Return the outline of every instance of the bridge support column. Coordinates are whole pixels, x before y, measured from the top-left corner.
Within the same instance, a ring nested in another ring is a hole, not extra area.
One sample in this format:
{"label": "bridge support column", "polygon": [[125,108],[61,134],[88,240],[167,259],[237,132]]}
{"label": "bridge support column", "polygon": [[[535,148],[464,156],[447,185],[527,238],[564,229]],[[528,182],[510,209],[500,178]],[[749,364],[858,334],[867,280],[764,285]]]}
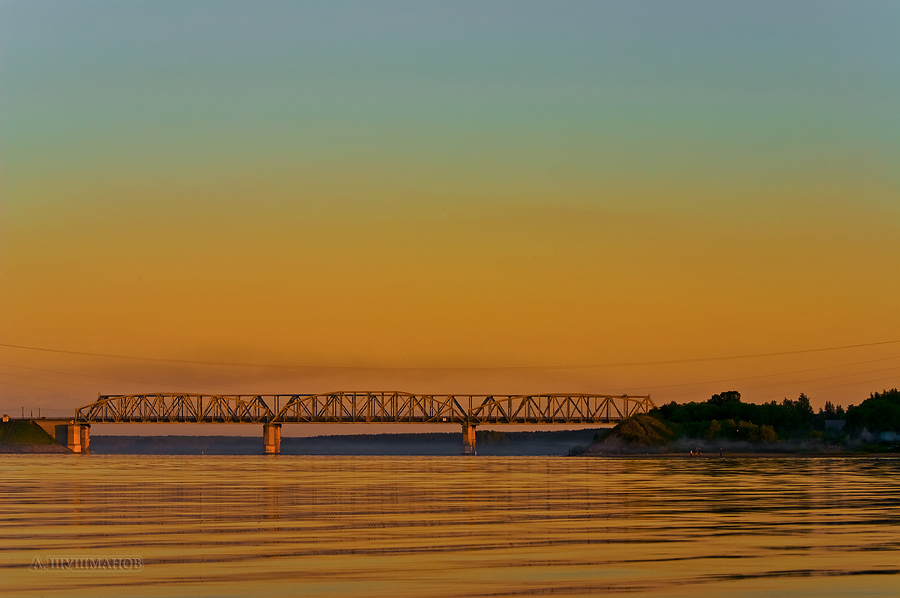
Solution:
{"label": "bridge support column", "polygon": [[464,452],[465,455],[475,455],[476,453],[475,447],[476,441],[476,426],[467,423],[462,425]]}
{"label": "bridge support column", "polygon": [[66,446],[74,453],[82,453],[82,426],[77,424],[67,425],[67,439]]}
{"label": "bridge support column", "polygon": [[90,453],[90,425],[85,425],[80,425],[80,430],[81,452],[84,453]]}
{"label": "bridge support column", "polygon": [[263,431],[263,436],[266,454],[280,454],[281,436],[282,424],[264,424]]}

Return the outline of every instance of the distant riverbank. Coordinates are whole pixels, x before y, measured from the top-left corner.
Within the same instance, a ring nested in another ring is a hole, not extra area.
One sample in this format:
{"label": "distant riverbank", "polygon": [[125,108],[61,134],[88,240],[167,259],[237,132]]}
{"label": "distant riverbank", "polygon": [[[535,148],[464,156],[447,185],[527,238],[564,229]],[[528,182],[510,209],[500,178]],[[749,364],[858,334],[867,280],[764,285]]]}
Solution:
{"label": "distant riverbank", "polygon": [[[309,437],[296,437],[284,436],[282,440],[282,454],[309,455],[404,455],[449,456],[461,454],[463,450],[461,434],[457,432],[441,433],[417,433],[328,435]],[[91,438],[90,452],[96,454],[136,454],[185,455],[201,454],[244,455],[263,454],[264,448],[262,436],[206,436],[174,435],[144,436],[98,434],[103,426],[96,426]],[[476,435],[476,450],[478,454],[501,456],[558,456],[581,450],[603,436],[607,428],[575,430],[505,432],[501,430],[479,430]],[[34,422],[29,420],[13,420],[0,423],[0,453],[72,453],[67,447],[59,443]]]}
{"label": "distant riverbank", "polygon": [[838,453],[822,452],[761,452],[723,452],[723,454],[715,453],[646,453],[614,454],[580,454],[579,457],[613,459],[647,459],[700,460],[739,459],[815,459],[819,458],[824,459],[840,458],[855,459],[875,458],[873,459],[895,459],[900,458],[900,453],[842,452]]}
{"label": "distant riverbank", "polygon": [[[281,454],[290,455],[454,456],[463,453],[461,434],[457,433],[434,433],[368,434],[304,437],[282,437]],[[95,454],[129,454],[186,455],[199,454],[242,455],[263,454],[262,437],[206,436],[108,436],[93,434],[91,441],[91,452]],[[582,450],[604,434],[606,429],[519,432],[506,432],[495,430],[481,430],[477,432],[476,451],[479,456],[564,456],[575,450]]]}
{"label": "distant riverbank", "polygon": [[896,454],[900,447],[900,391],[894,389],[873,394],[858,407],[850,406],[846,411],[829,403],[815,414],[807,397],[801,394],[797,401],[787,400],[761,404],[743,403],[737,390],[714,395],[707,401],[682,404],[668,403],[647,413],[637,414],[624,420],[603,437],[581,452],[584,456],[655,455],[719,456],[730,455],[788,455],[855,456]]}

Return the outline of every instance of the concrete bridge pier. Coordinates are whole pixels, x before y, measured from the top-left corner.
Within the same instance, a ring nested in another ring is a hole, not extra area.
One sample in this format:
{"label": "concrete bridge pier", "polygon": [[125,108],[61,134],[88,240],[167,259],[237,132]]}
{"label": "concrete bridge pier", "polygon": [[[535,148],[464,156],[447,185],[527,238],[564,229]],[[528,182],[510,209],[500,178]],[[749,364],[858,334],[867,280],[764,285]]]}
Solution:
{"label": "concrete bridge pier", "polygon": [[476,443],[476,426],[465,422],[462,426],[464,451],[464,455],[476,455],[475,445]]}
{"label": "concrete bridge pier", "polygon": [[282,424],[264,424],[263,429],[263,436],[266,454],[280,454]]}
{"label": "concrete bridge pier", "polygon": [[84,453],[90,453],[90,425],[81,424],[80,427],[80,435],[82,451]]}
{"label": "concrete bridge pier", "polygon": [[81,424],[71,424],[66,426],[66,446],[75,453],[85,453],[89,452],[90,438],[90,426]]}

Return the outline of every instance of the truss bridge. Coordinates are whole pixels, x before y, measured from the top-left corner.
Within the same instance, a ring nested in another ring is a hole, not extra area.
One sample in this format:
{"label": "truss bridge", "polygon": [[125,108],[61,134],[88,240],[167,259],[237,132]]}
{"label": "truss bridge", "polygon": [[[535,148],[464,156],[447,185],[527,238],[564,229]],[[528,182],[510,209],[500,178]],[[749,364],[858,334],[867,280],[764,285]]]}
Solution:
{"label": "truss bridge", "polygon": [[454,424],[463,426],[464,452],[474,454],[476,425],[607,424],[618,422],[636,413],[646,413],[655,407],[649,395],[609,395],[578,393],[559,393],[520,395],[424,394],[390,391],[339,391],[319,394],[249,394],[227,395],[188,393],[165,393],[100,396],[96,402],[77,409],[71,425],[80,428],[67,437],[81,440],[81,446],[71,448],[77,452],[89,450],[89,425],[107,423],[229,423],[262,424],[266,453],[280,453],[281,426],[291,423],[383,423]]}

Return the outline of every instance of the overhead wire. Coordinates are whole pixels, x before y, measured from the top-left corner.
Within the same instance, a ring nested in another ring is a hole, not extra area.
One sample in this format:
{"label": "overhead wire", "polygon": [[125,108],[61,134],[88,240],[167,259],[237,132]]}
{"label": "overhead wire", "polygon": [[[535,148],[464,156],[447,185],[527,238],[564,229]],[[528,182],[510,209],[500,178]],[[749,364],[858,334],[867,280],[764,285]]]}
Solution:
{"label": "overhead wire", "polygon": [[[885,361],[896,359],[900,359],[900,355],[897,355],[889,357],[855,362],[851,363],[792,371],[750,376],[726,378],[722,379],[651,386],[644,386],[638,387],[642,390],[652,390],[692,386],[698,386],[729,382],[737,382],[758,379],[812,372],[817,371],[821,371]],[[896,369],[900,369],[900,367],[895,367],[877,371],[887,371]],[[840,375],[834,377],[840,377],[857,374],[852,373]],[[813,381],[818,380],[816,377]]]}
{"label": "overhead wire", "polygon": [[0,362],[0,366],[17,368],[29,370],[77,377],[88,378],[112,381],[145,384],[157,384],[149,382],[129,379],[100,376],[89,374],[81,374],[56,370],[19,365]]}
{"label": "overhead wire", "polygon": [[579,364],[500,366],[420,366],[402,367],[380,366],[300,365],[261,363],[212,361],[168,358],[158,358],[69,350],[4,343],[0,343],[0,347],[53,353],[136,361],[228,367],[245,367],[306,370],[373,371],[505,371],[538,370],[595,369],[611,367],[622,367],[712,362],[807,354],[887,345],[900,343],[900,339],[807,349],[722,356],[659,360]]}

